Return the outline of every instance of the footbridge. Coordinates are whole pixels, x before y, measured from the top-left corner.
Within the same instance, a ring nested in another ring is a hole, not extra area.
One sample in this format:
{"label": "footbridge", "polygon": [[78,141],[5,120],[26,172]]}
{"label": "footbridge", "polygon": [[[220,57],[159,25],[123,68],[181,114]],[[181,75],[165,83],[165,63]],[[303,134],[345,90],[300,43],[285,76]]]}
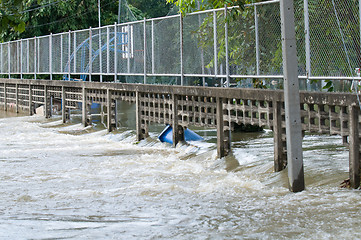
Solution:
{"label": "footbridge", "polygon": [[[69,122],[71,109],[81,108],[84,127],[92,123],[91,103],[101,104],[108,132],[116,128],[116,101],[123,101],[136,103],[136,129],[138,142],[147,137],[149,123],[170,124],[173,128],[173,145],[184,140],[184,130],[189,127],[198,126],[217,129],[217,153],[220,158],[231,154],[231,134],[236,124],[255,125],[271,129],[274,134],[274,170],[280,171],[288,167],[290,190],[295,192],[304,190],[302,148],[302,135],[306,133],[340,135],[345,145],[349,147],[350,179],[351,187],[358,188],[360,184],[360,111],[358,91],[351,93],[349,89],[357,89],[361,64],[360,45],[354,45],[355,32],[360,35],[359,27],[350,17],[359,18],[359,12],[351,0],[334,4],[334,9],[324,6],[332,11],[322,15],[327,17],[329,25],[325,33],[315,23],[320,20],[316,12],[308,13],[308,1],[284,1],[273,0],[245,6],[243,14],[231,17],[232,9],[215,9],[193,13],[186,16],[178,15],[127,23],[18,40],[0,44],[0,102],[5,110],[24,111],[33,114],[35,107],[43,104],[46,117],[52,116],[52,102],[56,99],[61,100],[62,119]],[[337,12],[344,13],[345,7],[349,7],[347,17],[338,17]],[[324,92],[323,88],[330,90],[348,90],[340,93]],[[330,41],[330,35],[339,41]],[[286,19],[296,19],[295,23]]]}

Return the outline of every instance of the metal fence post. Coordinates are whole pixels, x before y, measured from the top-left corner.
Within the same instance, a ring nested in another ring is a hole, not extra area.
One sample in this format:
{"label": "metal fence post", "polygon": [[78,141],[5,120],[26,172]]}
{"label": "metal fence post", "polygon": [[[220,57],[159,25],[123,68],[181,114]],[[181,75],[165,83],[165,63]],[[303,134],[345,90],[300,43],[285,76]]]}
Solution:
{"label": "metal fence post", "polygon": [[[307,80],[310,76],[311,78],[311,69],[310,50],[310,41],[309,22],[309,17],[308,4],[308,0],[304,0],[304,16],[305,34],[305,43],[306,61],[306,72]],[[307,89],[310,90],[312,89]]]}
{"label": "metal fence post", "polygon": [[180,16],[180,65],[181,81],[181,86],[185,85],[184,84],[184,72],[183,55],[183,49],[184,51],[183,46],[184,48],[183,43],[183,17],[181,13]]}
{"label": "metal fence post", "polygon": [[60,72],[64,72],[63,71],[65,72],[63,68],[63,34],[61,34],[60,37]]}
{"label": "metal fence post", "polygon": [[283,58],[284,80],[284,94],[285,104],[286,126],[287,149],[288,171],[288,176],[290,191],[297,192],[304,190],[304,174],[303,165],[302,142],[302,133],[300,111],[300,100],[298,76],[297,51],[295,34],[294,11],[293,0],[280,0],[281,19],[282,41]]}
{"label": "metal fence post", "polygon": [[11,50],[10,46],[10,42],[8,42],[8,76],[10,80],[11,76],[11,56],[10,52]]}
{"label": "metal fence post", "polygon": [[40,73],[40,38],[38,38],[37,43],[37,73]]}
{"label": "metal fence post", "polygon": [[89,64],[88,62],[89,66],[88,70],[89,72],[89,80],[91,83],[92,79],[92,56],[93,58],[92,53],[93,55],[92,46],[92,29],[90,26],[89,31]]}
{"label": "metal fence post", "polygon": [[131,32],[131,28],[129,27],[132,26],[128,24],[127,27],[127,32],[128,30],[127,37],[128,53],[125,54],[126,57],[127,55],[127,72],[129,75],[130,71],[130,59],[131,55],[130,50],[132,46],[129,44],[132,44],[128,42],[130,42],[130,38],[129,37]]}
{"label": "metal fence post", "polygon": [[35,35],[34,40],[34,79],[37,79],[37,38]]}
{"label": "metal fence post", "polygon": [[68,79],[70,82],[71,76],[71,31],[69,31],[68,44],[68,67],[69,65],[68,70]]}
{"label": "metal fence post", "polygon": [[27,57],[27,73],[30,73],[30,56],[29,58],[30,53],[29,55],[30,50],[29,45],[30,47],[29,40],[28,38],[27,41],[27,53],[26,51]]}
{"label": "metal fence post", "polygon": [[152,74],[156,73],[155,72],[155,56],[154,45],[155,47],[154,40],[154,21],[152,18],[151,25],[151,37],[152,47],[151,45],[152,49]]}
{"label": "metal fence post", "polygon": [[99,24],[99,56],[98,54],[99,58],[99,68],[100,78],[100,82],[104,81],[102,79],[102,72],[103,74],[102,65],[102,48],[101,43],[102,45],[101,34],[101,29]]}
{"label": "metal fence post", "polygon": [[73,36],[74,34],[73,49],[73,63],[74,61],[73,68],[73,72],[76,73],[77,73],[76,63],[77,59],[76,43],[77,41],[76,36],[76,32],[74,32]]}
{"label": "metal fence post", "polygon": [[52,32],[49,37],[49,64],[50,76],[50,80],[53,80],[52,69],[52,61],[53,63],[52,58]]}
{"label": "metal fence post", "polygon": [[218,74],[218,57],[217,40],[217,14],[215,10],[213,10],[213,34],[214,40],[213,44],[214,50],[214,72],[216,78]]}
{"label": "metal fence post", "polygon": [[23,41],[21,38],[20,43],[20,79],[23,79],[23,53],[22,55],[23,51]]}
{"label": "metal fence post", "polygon": [[260,75],[260,56],[259,41],[259,37],[258,20],[257,7],[255,4],[254,8],[255,28],[255,32],[256,50],[256,74],[259,75]]}
{"label": "metal fence post", "polygon": [[147,47],[146,40],[147,42],[146,35],[146,18],[144,18],[144,27],[143,31],[144,37],[143,35],[144,39],[144,54],[143,52],[144,61],[143,65],[144,69],[144,84],[148,83],[147,82],[147,71],[146,67],[147,69],[146,60],[146,51]]}
{"label": "metal fence post", "polygon": [[106,72],[109,73],[110,71],[110,63],[109,65],[110,59],[109,47],[110,41],[110,37],[109,26],[106,27],[106,32],[107,36],[106,37],[107,41],[106,48],[107,49],[106,56],[107,61],[106,62]]}
{"label": "metal fence post", "polygon": [[1,73],[4,73],[3,64],[3,43],[1,43],[0,46],[0,65]]}
{"label": "metal fence post", "polygon": [[118,63],[116,62],[118,62],[117,53],[117,45],[118,41],[117,32],[117,23],[115,23],[114,26],[114,82],[117,82],[117,74],[118,70],[117,67]]}
{"label": "metal fence post", "polygon": [[228,28],[227,11],[227,5],[225,5],[225,49],[226,67],[226,87],[228,87],[230,86],[229,65],[229,57],[228,40]]}

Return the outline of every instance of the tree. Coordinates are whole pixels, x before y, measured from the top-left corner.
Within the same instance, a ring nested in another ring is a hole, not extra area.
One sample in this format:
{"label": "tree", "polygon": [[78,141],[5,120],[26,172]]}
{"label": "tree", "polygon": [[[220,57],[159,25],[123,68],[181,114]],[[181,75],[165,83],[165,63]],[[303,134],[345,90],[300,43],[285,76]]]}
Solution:
{"label": "tree", "polygon": [[1,1],[0,2],[0,33],[10,30],[11,31],[23,32],[25,29],[25,24],[23,20],[22,22],[21,15],[21,11],[23,8],[23,1],[21,0],[3,0]]}
{"label": "tree", "polygon": [[[167,0],[168,3],[170,3],[174,4],[179,7],[181,13],[183,14],[191,12],[197,9],[201,10],[208,9],[223,8],[226,4],[228,7],[235,6],[239,6],[242,10],[244,9],[244,5],[252,2],[249,0],[217,0],[219,1],[211,0]],[[199,2],[199,7],[198,5]]]}

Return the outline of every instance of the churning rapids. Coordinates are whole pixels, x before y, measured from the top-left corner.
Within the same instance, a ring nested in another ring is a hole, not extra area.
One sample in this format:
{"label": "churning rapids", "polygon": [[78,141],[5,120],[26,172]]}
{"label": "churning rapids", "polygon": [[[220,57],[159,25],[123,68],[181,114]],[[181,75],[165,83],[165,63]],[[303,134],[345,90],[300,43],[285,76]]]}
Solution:
{"label": "churning rapids", "polygon": [[38,116],[12,116],[0,111],[0,239],[289,239],[342,239],[361,238],[360,224],[361,190],[339,189],[339,184],[348,177],[348,150],[342,145],[340,136],[306,136],[303,141],[306,190],[300,193],[289,193],[287,185],[287,175],[285,171],[278,173],[273,173],[273,140],[271,131],[254,134],[233,134],[233,157],[216,159],[216,140],[215,131],[200,129],[194,131],[205,137],[205,142],[195,142],[173,148],[158,141],[157,135],[163,127],[159,126],[150,127],[151,137],[136,144],[134,129],[122,127],[114,133],[108,133],[100,127],[83,128],[80,124],[62,124],[58,117],[47,120]]}

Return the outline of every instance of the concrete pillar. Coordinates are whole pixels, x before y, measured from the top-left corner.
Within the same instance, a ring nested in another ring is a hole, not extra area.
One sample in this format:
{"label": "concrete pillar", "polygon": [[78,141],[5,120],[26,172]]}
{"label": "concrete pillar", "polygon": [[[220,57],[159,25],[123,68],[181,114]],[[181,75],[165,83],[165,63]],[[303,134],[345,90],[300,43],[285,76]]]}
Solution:
{"label": "concrete pillar", "polygon": [[112,111],[112,104],[111,93],[110,89],[107,89],[107,128],[108,132],[111,132],[112,130],[112,120],[113,116]]}
{"label": "concrete pillar", "polygon": [[66,112],[66,97],[65,88],[66,87],[62,86],[62,119],[63,123],[65,123],[67,119]]}
{"label": "concrete pillar", "polygon": [[282,124],[282,111],[281,113],[282,107],[282,103],[280,102],[274,101],[273,104],[273,123],[274,145],[274,172],[278,172],[286,168],[287,157],[283,147],[285,147],[284,142],[282,138],[283,133]]}
{"label": "concrete pillar", "polygon": [[6,83],[4,83],[4,111],[7,111],[7,92]]}
{"label": "concrete pillar", "polygon": [[88,126],[87,115],[88,115],[87,104],[87,91],[85,87],[83,87],[82,90],[82,124],[84,127]]}
{"label": "concrete pillar", "polygon": [[19,111],[19,96],[18,92],[19,88],[18,90],[18,84],[16,84],[16,88],[15,92],[16,98],[16,109],[15,110],[17,114]]}
{"label": "concrete pillar", "polygon": [[295,192],[303,191],[305,187],[304,178],[302,144],[302,130],[300,112],[300,99],[299,92],[298,71],[297,54],[295,32],[293,0],[281,0],[280,3],[282,40],[283,63],[284,77],[284,94],[285,104],[286,126],[287,151],[288,169],[288,178],[290,191]]}
{"label": "concrete pillar", "polygon": [[140,99],[140,95],[139,91],[136,91],[136,141],[140,141],[144,139],[144,135],[142,129],[141,109],[140,103],[141,105]]}
{"label": "concrete pillar", "polygon": [[45,117],[48,118],[51,116],[51,109],[50,98],[48,92],[48,88],[45,84],[44,89],[44,109]]}
{"label": "concrete pillar", "polygon": [[172,119],[173,137],[173,147],[177,147],[176,146],[179,142],[184,141],[184,130],[182,126],[178,124],[178,96],[173,94],[172,97],[173,102],[172,105]]}
{"label": "concrete pillar", "polygon": [[29,106],[29,114],[30,116],[33,115],[32,99],[32,86],[33,85],[29,84],[29,104],[28,102]]}
{"label": "concrete pillar", "polygon": [[350,133],[349,138],[349,172],[350,182],[351,188],[357,189],[360,185],[360,152],[359,129],[359,107],[357,106],[350,106],[349,109],[349,129]]}
{"label": "concrete pillar", "polygon": [[220,158],[226,156],[225,150],[225,146],[224,142],[225,138],[224,134],[223,115],[223,99],[219,97],[216,98],[216,102],[217,108],[216,107],[217,131],[217,157]]}

